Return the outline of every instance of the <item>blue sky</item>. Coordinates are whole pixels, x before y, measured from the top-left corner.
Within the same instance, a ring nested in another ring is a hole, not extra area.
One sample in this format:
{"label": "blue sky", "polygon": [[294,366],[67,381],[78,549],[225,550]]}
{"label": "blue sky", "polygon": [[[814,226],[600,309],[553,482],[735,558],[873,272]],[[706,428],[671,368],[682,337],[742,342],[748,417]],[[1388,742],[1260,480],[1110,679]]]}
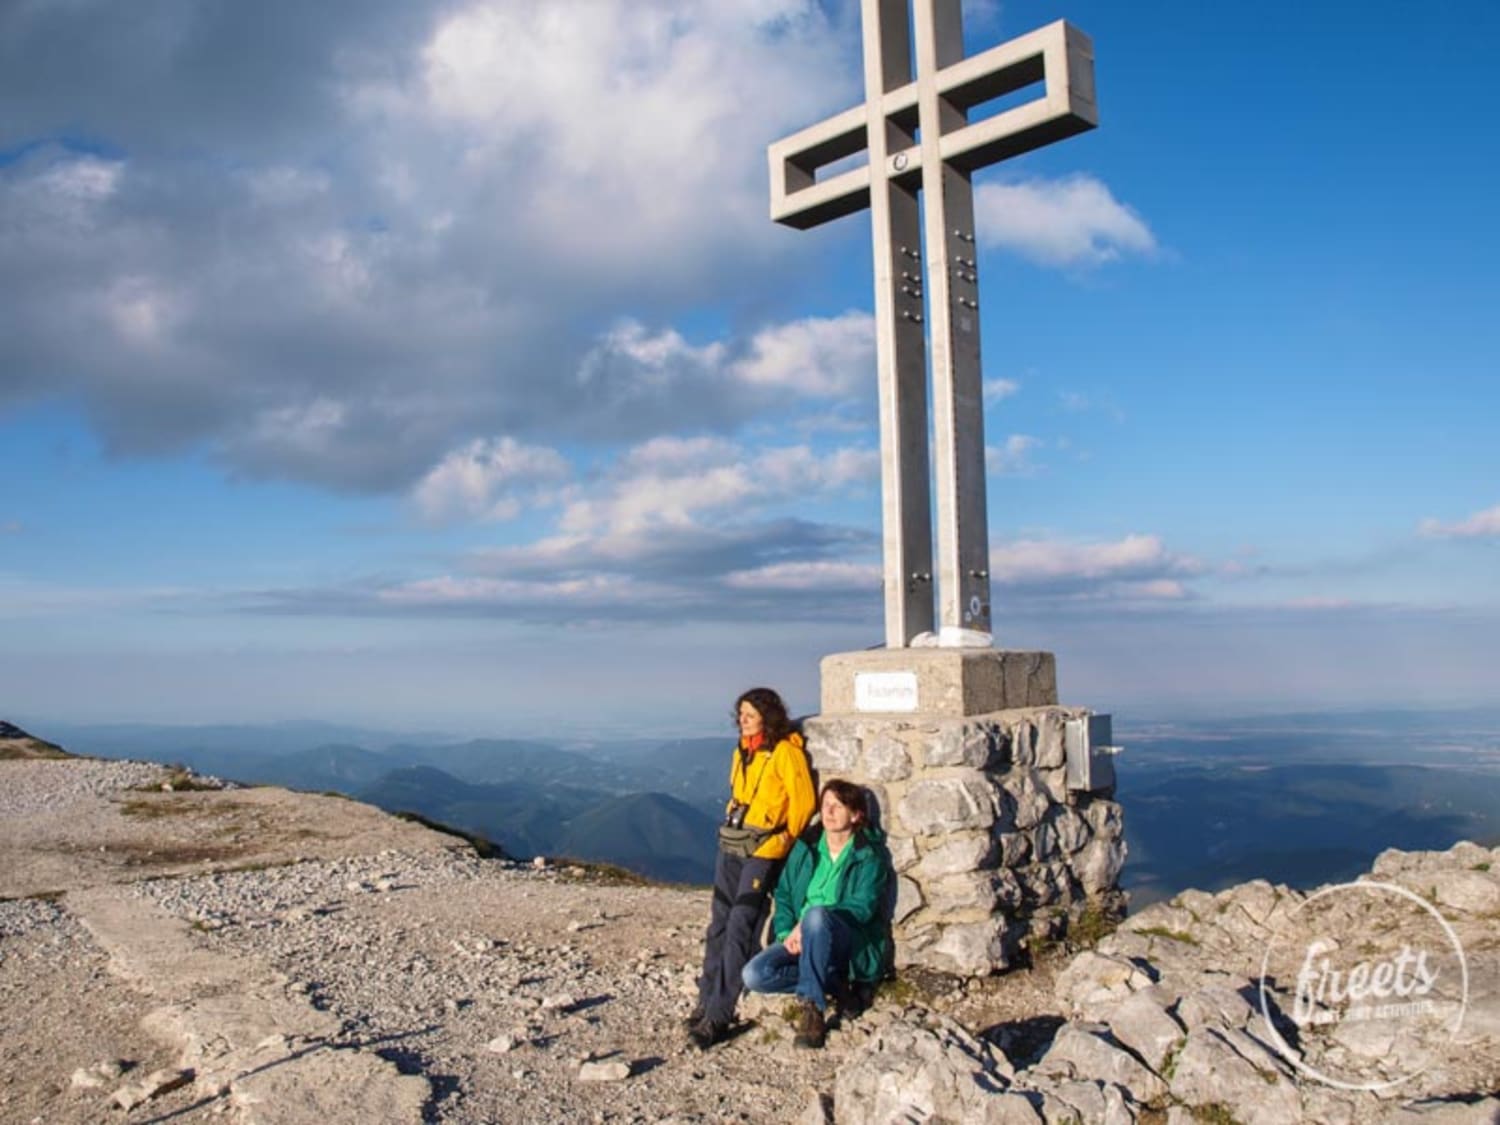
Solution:
{"label": "blue sky", "polygon": [[[0,691],[0,715],[20,721],[324,719],[491,734],[711,729],[744,685],[772,682],[803,712],[816,709],[819,657],[880,642],[878,479],[868,227],[863,215],[801,233],[768,221],[765,144],[860,101],[858,5],[842,0],[597,0],[563,5],[477,0],[235,4],[145,0],[126,9],[99,1],[0,10]],[[976,175],[990,513],[998,644],[1056,651],[1064,701],[1137,714],[1492,702],[1500,620],[1500,455],[1495,450],[1500,141],[1488,50],[1500,34],[1495,5],[1171,4],[1078,3],[967,3],[971,52],[1066,17],[1095,40],[1101,128]]]}

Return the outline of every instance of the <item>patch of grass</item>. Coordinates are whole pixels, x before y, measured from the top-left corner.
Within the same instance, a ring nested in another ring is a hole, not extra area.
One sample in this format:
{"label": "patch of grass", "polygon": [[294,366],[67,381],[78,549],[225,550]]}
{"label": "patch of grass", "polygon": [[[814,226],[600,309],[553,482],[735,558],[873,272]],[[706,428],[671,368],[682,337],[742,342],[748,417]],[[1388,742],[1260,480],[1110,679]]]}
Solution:
{"label": "patch of grass", "polygon": [[140,798],[129,798],[117,803],[122,815],[147,820],[157,820],[171,817],[188,815],[195,809],[191,802],[164,797],[154,799]]}
{"label": "patch of grass", "polygon": [[600,861],[580,860],[569,857],[556,857],[550,861],[567,875],[570,869],[576,869],[582,872],[582,877],[588,878],[592,882],[615,886],[629,886],[644,887],[673,885],[661,882],[621,866]]}
{"label": "patch of grass", "polygon": [[77,757],[57,746],[34,738],[24,740],[8,740],[0,741],[0,760],[62,760]]}
{"label": "patch of grass", "polygon": [[1104,938],[1115,932],[1121,919],[1092,902],[1087,905],[1082,913],[1068,927],[1068,944],[1075,949],[1092,949]]}
{"label": "patch of grass", "polygon": [[1163,926],[1154,926],[1134,931],[1144,936],[1161,937],[1197,947],[1201,945],[1200,940],[1187,932],[1172,930]]}
{"label": "patch of grass", "polygon": [[1472,870],[1484,873],[1490,872],[1492,866],[1490,862],[1482,862],[1477,864],[1473,865]]}
{"label": "patch of grass", "polygon": [[1169,1050],[1163,1060],[1160,1070],[1161,1077],[1170,1084],[1175,1075],[1181,1054],[1187,1042],[1186,1037],[1180,1037]]}
{"label": "patch of grass", "polygon": [[1212,1103],[1204,1105],[1188,1107],[1188,1111],[1194,1120],[1202,1125],[1241,1125],[1228,1106],[1221,1103]]}
{"label": "patch of grass", "polygon": [[919,997],[919,992],[915,985],[902,977],[893,975],[876,986],[876,997],[895,1005],[905,1007],[915,1002]]}
{"label": "patch of grass", "polygon": [[141,792],[169,792],[220,791],[224,786],[219,782],[202,778],[187,767],[175,765],[170,768],[167,776],[159,781],[134,787],[130,791]]}
{"label": "patch of grass", "polygon": [[149,846],[142,844],[128,844],[112,846],[108,851],[111,856],[123,857],[123,861],[126,866],[172,865],[224,861],[243,853],[245,849],[234,845],[201,843],[189,844],[158,844]]}

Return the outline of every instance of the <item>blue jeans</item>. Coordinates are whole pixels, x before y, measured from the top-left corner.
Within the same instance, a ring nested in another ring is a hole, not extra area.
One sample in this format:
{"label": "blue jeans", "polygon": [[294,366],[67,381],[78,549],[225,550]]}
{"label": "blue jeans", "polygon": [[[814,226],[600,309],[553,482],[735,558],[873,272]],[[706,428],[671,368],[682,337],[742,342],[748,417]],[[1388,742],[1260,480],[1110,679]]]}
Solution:
{"label": "blue jeans", "polygon": [[768,993],[795,993],[801,998],[809,1000],[821,1010],[826,1010],[828,994],[835,990],[835,983],[845,977],[852,945],[852,928],[832,909],[815,905],[806,911],[800,922],[802,945],[801,954],[793,955],[779,941],[758,954],[745,965],[742,975],[744,986],[748,991]]}

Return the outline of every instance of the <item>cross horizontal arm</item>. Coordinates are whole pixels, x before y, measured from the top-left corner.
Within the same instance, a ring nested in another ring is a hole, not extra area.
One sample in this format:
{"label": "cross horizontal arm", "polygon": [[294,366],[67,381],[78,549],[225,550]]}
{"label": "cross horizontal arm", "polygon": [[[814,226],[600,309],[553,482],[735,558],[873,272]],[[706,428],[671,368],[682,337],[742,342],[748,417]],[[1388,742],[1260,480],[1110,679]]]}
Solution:
{"label": "cross horizontal arm", "polygon": [[[939,94],[961,111],[1041,81],[1046,85],[1042,97],[943,135],[940,148],[942,159],[968,172],[1095,127],[1098,123],[1093,80],[1093,52],[1090,38],[1064,20],[943,68],[936,77]],[[872,169],[865,165],[818,182],[817,169],[866,149],[868,117],[865,106],[857,106],[769,146],[772,220],[802,230],[868,208]],[[885,116],[909,127],[916,124],[917,83],[913,82],[885,94],[880,105]],[[921,160],[919,144],[891,154],[880,175],[914,184],[919,181]]]}

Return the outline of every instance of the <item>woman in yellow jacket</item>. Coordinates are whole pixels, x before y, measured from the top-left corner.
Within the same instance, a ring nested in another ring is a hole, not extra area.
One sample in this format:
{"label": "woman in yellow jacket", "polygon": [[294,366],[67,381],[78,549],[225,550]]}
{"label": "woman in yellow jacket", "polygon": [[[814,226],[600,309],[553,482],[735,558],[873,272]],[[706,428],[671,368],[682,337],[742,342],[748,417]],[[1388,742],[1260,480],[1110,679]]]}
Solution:
{"label": "woman in yellow jacket", "polygon": [[690,1041],[705,1051],[722,1038],[733,1018],[742,987],[742,968],[758,950],[776,878],[788,853],[813,814],[817,800],[801,735],[793,731],[782,699],[769,688],[753,688],[738,697],[735,715],[741,733],[730,769],[731,796],[720,832],[710,919],[706,934],[698,1003],[688,1020]]}

